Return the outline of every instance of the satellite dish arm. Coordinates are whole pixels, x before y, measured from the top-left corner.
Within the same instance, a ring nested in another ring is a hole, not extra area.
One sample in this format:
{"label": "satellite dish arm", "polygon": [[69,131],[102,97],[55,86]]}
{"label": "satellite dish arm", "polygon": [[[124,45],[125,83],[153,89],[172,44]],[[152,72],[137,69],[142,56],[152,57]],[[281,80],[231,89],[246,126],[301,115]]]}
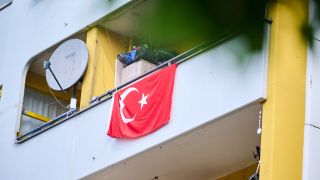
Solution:
{"label": "satellite dish arm", "polygon": [[63,89],[55,75],[50,67],[51,63],[48,61],[44,61],[44,68],[45,70],[49,69],[49,70],[53,76],[59,87],[60,87],[61,91],[66,92],[64,89],[63,91]]}

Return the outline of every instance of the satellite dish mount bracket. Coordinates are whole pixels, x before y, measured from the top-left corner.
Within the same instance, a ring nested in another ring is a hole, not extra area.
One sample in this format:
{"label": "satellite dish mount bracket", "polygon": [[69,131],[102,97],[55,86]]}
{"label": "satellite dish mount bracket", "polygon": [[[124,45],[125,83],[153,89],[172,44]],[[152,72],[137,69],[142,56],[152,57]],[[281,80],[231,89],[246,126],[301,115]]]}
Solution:
{"label": "satellite dish mount bracket", "polygon": [[61,85],[55,75],[51,68],[50,69],[51,63],[48,61],[44,61],[44,64],[43,65],[45,70],[49,69],[50,72],[54,78],[61,90],[61,91],[66,92],[65,89],[64,91]]}

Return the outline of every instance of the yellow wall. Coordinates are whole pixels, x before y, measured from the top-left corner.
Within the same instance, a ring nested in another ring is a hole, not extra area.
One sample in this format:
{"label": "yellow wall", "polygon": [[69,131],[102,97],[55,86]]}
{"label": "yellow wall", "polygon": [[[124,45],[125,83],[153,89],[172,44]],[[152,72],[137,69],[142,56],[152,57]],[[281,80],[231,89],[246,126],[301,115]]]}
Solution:
{"label": "yellow wall", "polygon": [[[30,71],[27,73],[26,80],[26,87],[28,87],[43,93],[49,96],[52,96],[51,91],[50,93],[49,88],[46,81],[44,77],[36,74]],[[67,102],[69,102],[71,97],[71,92],[64,93],[62,92],[54,91],[52,90],[56,97]],[[80,93],[81,92],[77,93],[80,97]]]}
{"label": "yellow wall", "polygon": [[228,175],[218,179],[219,180],[248,180],[251,175],[253,175],[253,174],[256,170],[257,164],[253,164],[255,165],[252,165],[248,167],[238,171],[232,173]]}
{"label": "yellow wall", "polygon": [[263,127],[261,147],[261,161],[260,178],[263,180],[300,180],[302,177],[302,164],[303,146],[305,107],[306,68],[307,48],[306,42],[303,38],[300,30],[303,24],[307,21],[308,11],[308,1],[302,0],[280,0],[271,4],[269,11],[269,15],[272,19],[270,43],[268,78],[267,100],[263,106]]}
{"label": "yellow wall", "polygon": [[89,102],[94,96],[98,96],[104,93],[109,90],[114,88],[115,70],[115,61],[118,53],[127,51],[128,47],[128,39],[121,36],[120,35],[110,31],[106,31],[105,29],[99,27],[95,27],[87,32],[87,45],[89,52],[89,61],[87,70],[83,80],[81,96],[80,108],[82,109],[88,106]]}

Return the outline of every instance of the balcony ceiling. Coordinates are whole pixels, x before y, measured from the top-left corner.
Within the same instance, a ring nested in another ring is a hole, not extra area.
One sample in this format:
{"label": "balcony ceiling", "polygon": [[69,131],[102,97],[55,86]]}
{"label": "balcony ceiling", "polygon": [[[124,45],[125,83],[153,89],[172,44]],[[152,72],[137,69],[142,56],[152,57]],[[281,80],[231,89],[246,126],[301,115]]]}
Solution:
{"label": "balcony ceiling", "polygon": [[195,129],[187,133],[162,144],[152,148],[146,151],[112,166],[101,170],[85,178],[86,179],[104,179],[127,180],[153,180],[156,176],[160,180],[203,180],[214,179],[244,168],[255,163],[252,153],[255,151],[255,146],[260,144],[260,137],[255,133],[258,125],[258,114],[261,106],[257,103],[246,107],[231,113],[217,120],[212,121],[204,126]]}
{"label": "balcony ceiling", "polygon": [[108,17],[107,17],[99,22],[99,26],[100,25],[107,29],[118,33],[124,36],[131,37],[137,36],[140,29],[138,27],[138,18],[148,15],[148,11],[152,11],[154,7],[155,1],[153,0],[140,0],[126,9],[121,11],[112,16]]}

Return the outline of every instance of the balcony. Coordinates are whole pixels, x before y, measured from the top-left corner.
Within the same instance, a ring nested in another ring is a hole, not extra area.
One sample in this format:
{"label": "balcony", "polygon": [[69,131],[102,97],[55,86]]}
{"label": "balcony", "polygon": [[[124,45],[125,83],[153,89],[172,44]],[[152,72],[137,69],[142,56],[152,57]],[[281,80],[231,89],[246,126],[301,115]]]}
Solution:
{"label": "balcony", "polygon": [[[112,102],[110,98],[106,99],[68,117],[62,117],[53,129],[49,126],[41,130],[42,133],[21,144],[14,146],[13,151],[24,159],[19,162],[19,168],[28,167],[30,162],[34,165],[22,174],[16,174],[17,179],[25,178],[42,179],[50,174],[51,179],[77,179],[81,178],[90,179],[151,179],[155,177],[162,179],[203,179],[216,178],[246,167],[255,163],[252,153],[260,142],[260,136],[256,134],[259,112],[261,108],[260,104],[265,98],[266,72],[266,49],[259,53],[251,53],[244,51],[246,61],[239,63],[239,58],[232,50],[241,48],[245,42],[240,36],[219,43],[207,50],[182,62],[178,66],[176,74],[171,118],[169,123],[157,131],[141,138],[128,140],[114,139],[106,135],[109,123],[108,119]],[[41,174],[37,171],[41,168]],[[52,173],[53,170],[60,173]]]}

